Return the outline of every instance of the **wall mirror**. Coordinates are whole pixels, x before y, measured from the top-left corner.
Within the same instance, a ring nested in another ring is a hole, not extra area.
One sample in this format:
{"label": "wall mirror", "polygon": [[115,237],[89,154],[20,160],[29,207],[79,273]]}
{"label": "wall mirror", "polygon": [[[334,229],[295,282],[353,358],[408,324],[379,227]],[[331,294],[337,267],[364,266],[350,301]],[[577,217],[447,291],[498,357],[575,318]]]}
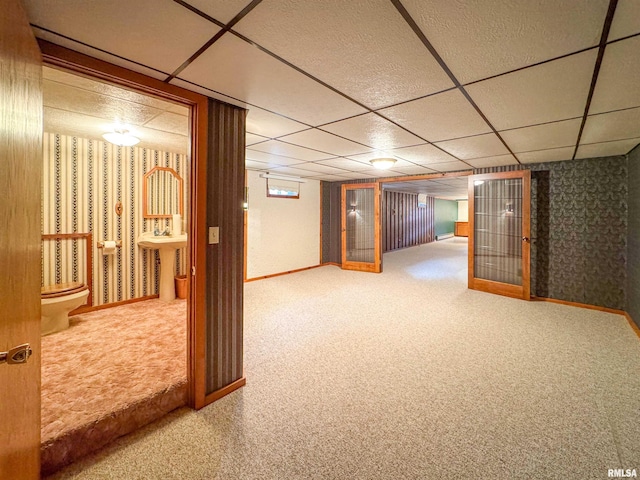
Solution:
{"label": "wall mirror", "polygon": [[183,180],[174,169],[167,167],[160,167],[156,166],[144,175],[143,186],[143,218],[166,218],[170,217],[174,214],[179,214],[183,216]]}

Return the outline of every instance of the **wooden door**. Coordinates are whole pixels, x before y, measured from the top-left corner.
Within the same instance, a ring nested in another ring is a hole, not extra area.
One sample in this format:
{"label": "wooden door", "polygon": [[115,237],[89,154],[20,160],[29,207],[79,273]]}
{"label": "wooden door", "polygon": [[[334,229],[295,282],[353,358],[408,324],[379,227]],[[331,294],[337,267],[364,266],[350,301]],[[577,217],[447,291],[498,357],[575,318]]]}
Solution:
{"label": "wooden door", "polygon": [[[20,345],[28,343],[33,353],[24,363],[11,363],[0,360],[0,479],[39,479],[40,425],[40,273],[41,269],[40,208],[42,164],[42,64],[39,49],[19,0],[5,0],[0,17],[0,93],[0,189],[4,197],[0,205],[0,273],[0,352],[6,352]],[[20,360],[19,354],[14,360]]]}
{"label": "wooden door", "polygon": [[370,183],[366,184],[348,184],[342,185],[342,269],[373,272],[380,273],[382,268],[381,253],[380,189],[378,183]]}
{"label": "wooden door", "polygon": [[528,300],[530,296],[530,170],[515,171],[469,176],[469,249],[468,253],[469,271],[469,288]]}

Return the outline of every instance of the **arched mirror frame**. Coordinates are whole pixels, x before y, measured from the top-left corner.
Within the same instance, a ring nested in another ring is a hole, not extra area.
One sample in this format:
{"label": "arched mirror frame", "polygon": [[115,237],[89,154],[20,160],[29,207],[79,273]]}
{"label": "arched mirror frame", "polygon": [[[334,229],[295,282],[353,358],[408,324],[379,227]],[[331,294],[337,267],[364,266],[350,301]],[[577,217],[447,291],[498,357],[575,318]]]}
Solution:
{"label": "arched mirror frame", "polygon": [[182,217],[184,215],[183,200],[183,179],[175,170],[169,167],[164,167],[156,166],[144,174],[143,183],[143,218],[171,218],[172,214],[150,214],[148,211],[148,204],[147,200],[148,196],[148,178],[157,171],[166,171],[172,174],[178,182],[179,208],[179,212]]}

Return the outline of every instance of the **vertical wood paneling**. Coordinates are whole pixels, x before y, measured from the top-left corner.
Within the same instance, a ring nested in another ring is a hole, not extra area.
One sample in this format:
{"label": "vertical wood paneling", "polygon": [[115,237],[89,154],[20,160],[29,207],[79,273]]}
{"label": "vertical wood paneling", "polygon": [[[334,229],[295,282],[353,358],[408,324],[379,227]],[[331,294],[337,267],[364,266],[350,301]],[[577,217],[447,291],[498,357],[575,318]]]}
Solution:
{"label": "vertical wood paneling", "polygon": [[383,248],[385,252],[422,244],[434,241],[435,236],[434,229],[434,213],[435,199],[427,196],[427,208],[417,208],[417,194],[414,194],[384,190],[383,227],[384,237]]}
{"label": "vertical wood paneling", "polygon": [[244,216],[243,205],[245,177],[245,110],[209,100],[209,153],[207,173],[207,226],[220,228],[220,243],[207,246],[207,309],[206,332],[206,395],[215,395],[230,385],[243,379],[243,312]]}

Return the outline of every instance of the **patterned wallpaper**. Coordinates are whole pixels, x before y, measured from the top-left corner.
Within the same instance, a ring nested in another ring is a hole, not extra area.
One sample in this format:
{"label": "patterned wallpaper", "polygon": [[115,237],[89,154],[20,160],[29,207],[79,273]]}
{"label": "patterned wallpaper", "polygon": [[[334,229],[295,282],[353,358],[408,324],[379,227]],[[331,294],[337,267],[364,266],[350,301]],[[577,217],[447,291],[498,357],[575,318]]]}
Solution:
{"label": "patterned wallpaper", "polygon": [[626,310],[638,326],[640,326],[640,187],[640,146],[638,146],[628,154],[628,242],[627,246],[628,250],[627,259],[627,299]]}
{"label": "patterned wallpaper", "polygon": [[531,289],[532,295],[619,309],[625,309],[626,248],[627,238],[627,160],[625,156],[533,164],[497,169],[477,169],[473,173],[484,173],[522,168],[528,168],[532,171],[531,208]]}
{"label": "patterned wallpaper", "polygon": [[[185,155],[136,147],[118,147],[102,140],[93,140],[45,132],[43,139],[44,169],[42,205],[42,233],[93,233],[93,273],[92,284],[93,304],[98,305],[122,301],[158,293],[159,272],[157,252],[141,249],[136,244],[136,239],[142,232],[151,231],[157,226],[162,230],[169,225],[169,219],[143,219],[142,214],[142,183],[144,174],[155,166],[166,166],[175,169],[184,180],[185,219],[188,179],[187,160]],[[86,255],[83,241],[44,241],[42,257],[42,285],[72,281],[85,281]],[[104,240],[122,240],[122,246],[115,255],[103,256],[96,243]],[[176,270],[181,273],[187,270],[185,248],[177,251]],[[115,208],[118,201],[122,202],[123,211],[121,216],[116,215]]]}

